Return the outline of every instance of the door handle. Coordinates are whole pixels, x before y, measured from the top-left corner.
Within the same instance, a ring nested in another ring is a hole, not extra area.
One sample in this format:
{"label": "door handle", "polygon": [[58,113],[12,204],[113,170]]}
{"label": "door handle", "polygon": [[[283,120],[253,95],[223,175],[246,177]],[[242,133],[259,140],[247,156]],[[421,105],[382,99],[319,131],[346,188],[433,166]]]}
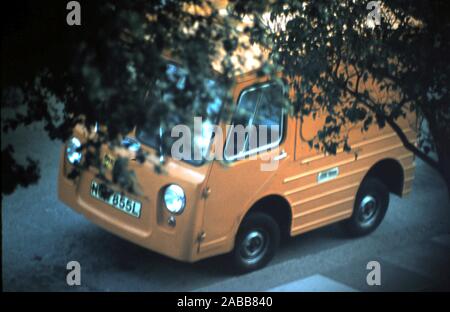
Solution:
{"label": "door handle", "polygon": [[287,157],[287,154],[283,149],[282,152],[278,155],[273,158],[274,161],[278,161]]}

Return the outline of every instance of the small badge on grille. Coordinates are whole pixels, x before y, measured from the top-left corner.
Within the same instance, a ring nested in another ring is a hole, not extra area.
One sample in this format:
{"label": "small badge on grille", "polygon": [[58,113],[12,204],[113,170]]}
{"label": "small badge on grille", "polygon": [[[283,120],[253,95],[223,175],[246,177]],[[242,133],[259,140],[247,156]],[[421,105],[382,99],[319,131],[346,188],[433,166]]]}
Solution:
{"label": "small badge on grille", "polygon": [[111,156],[107,154],[105,154],[103,161],[103,165],[106,169],[111,170],[113,168],[114,162],[114,158]]}

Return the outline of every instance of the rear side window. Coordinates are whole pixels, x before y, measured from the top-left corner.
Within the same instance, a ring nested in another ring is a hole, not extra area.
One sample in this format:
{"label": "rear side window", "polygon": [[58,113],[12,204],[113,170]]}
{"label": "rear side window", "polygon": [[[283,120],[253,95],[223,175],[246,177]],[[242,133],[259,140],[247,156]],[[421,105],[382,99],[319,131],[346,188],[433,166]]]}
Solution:
{"label": "rear side window", "polygon": [[226,160],[234,160],[239,158],[243,158],[247,155],[267,150],[278,145],[282,138],[283,116],[283,110],[282,106],[283,96],[283,90],[282,86],[274,83],[267,83],[260,85],[251,87],[243,91],[238,101],[237,107],[234,113],[228,135],[224,154]]}

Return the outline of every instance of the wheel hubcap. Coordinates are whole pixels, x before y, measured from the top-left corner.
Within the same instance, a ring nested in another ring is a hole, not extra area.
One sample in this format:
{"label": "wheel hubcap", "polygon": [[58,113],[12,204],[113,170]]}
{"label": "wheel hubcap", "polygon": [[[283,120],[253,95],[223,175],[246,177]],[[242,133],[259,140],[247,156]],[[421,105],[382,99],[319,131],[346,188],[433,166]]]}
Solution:
{"label": "wheel hubcap", "polygon": [[248,232],[241,244],[241,255],[244,260],[250,264],[259,261],[263,256],[267,248],[267,234],[260,230],[255,230]]}
{"label": "wheel hubcap", "polygon": [[367,195],[363,197],[359,206],[359,220],[363,226],[370,226],[375,220],[379,209],[378,208],[378,203],[374,196],[368,195]]}

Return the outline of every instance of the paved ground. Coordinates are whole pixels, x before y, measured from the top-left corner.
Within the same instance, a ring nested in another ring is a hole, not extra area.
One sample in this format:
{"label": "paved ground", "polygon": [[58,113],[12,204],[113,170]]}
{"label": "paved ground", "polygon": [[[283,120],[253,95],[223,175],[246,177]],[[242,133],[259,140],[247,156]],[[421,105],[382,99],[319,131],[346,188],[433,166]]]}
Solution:
{"label": "paved ground", "polygon": [[[431,169],[419,161],[412,195],[404,199],[391,196],[390,208],[382,225],[372,235],[358,239],[347,239],[336,225],[329,226],[292,239],[284,243],[272,263],[260,271],[242,276],[233,276],[228,270],[223,258],[218,257],[193,264],[180,263],[134,245],[103,231],[59,202],[56,196],[57,163],[60,144],[44,139],[39,128],[21,130],[12,136],[2,138],[2,145],[14,139],[18,154],[26,151],[37,156],[41,160],[42,176],[39,184],[25,189],[19,189],[12,195],[4,198],[2,204],[2,256],[3,288],[7,291],[110,291],[114,290],[149,291],[191,291],[198,290],[211,291],[272,290],[276,291],[297,290],[363,291],[394,290],[406,291],[415,290],[450,290],[450,205],[443,183]],[[81,263],[81,286],[69,287],[66,283],[66,263],[75,259]],[[366,282],[367,263],[374,260],[381,264],[381,286],[368,286]]]}

